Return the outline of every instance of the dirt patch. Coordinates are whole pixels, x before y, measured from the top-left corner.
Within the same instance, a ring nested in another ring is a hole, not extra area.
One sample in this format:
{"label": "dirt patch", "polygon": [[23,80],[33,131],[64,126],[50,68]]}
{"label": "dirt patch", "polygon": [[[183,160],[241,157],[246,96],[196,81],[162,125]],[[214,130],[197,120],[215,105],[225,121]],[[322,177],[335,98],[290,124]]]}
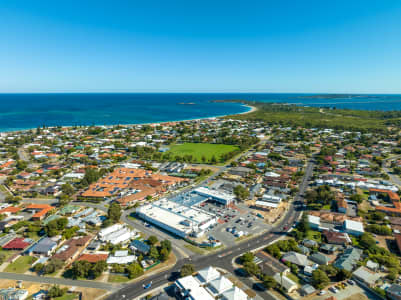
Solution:
{"label": "dirt patch", "polygon": [[[100,299],[100,297],[107,295],[105,290],[91,288],[77,287],[63,286],[59,286],[63,288],[66,287],[71,291],[78,292],[82,292],[82,299]],[[47,284],[43,284],[25,281],[22,281],[22,288],[28,290],[29,296],[41,290],[48,290],[53,285]],[[0,282],[0,289],[13,287],[17,288],[17,280],[12,280],[2,279]]]}
{"label": "dirt patch", "polygon": [[344,299],[345,300],[368,300],[368,299],[364,294],[358,293],[359,294],[355,294],[349,297]]}
{"label": "dirt patch", "polygon": [[367,212],[373,210],[373,208],[370,204],[368,200],[364,200],[360,205],[359,203],[359,209],[364,211]]}
{"label": "dirt patch", "polygon": [[379,246],[384,248],[391,252],[394,251],[388,247],[394,239],[394,237],[388,236],[384,236],[376,235],[375,240],[377,240],[379,242]]}
{"label": "dirt patch", "polygon": [[251,200],[246,202],[246,203],[252,210],[255,215],[257,214],[261,214],[267,224],[273,224],[282,218],[286,211],[288,206],[288,203],[283,201],[280,204],[277,208],[268,209],[264,209],[256,207],[255,204],[256,200]]}

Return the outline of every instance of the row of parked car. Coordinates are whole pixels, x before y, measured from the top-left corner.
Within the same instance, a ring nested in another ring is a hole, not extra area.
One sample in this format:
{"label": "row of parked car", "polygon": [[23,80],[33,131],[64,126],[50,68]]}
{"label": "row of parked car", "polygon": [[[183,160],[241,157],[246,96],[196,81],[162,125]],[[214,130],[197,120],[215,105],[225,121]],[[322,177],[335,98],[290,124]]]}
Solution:
{"label": "row of parked car", "polygon": [[[339,291],[340,290],[345,288],[349,285],[355,285],[355,282],[352,280],[347,280],[329,288],[329,290],[333,293],[338,293]],[[321,292],[323,292],[322,290]]]}
{"label": "row of parked car", "polygon": [[233,228],[227,228],[226,231],[231,233],[236,237],[240,237],[244,235],[246,235],[249,233],[245,231],[238,231],[236,227],[231,227]]}

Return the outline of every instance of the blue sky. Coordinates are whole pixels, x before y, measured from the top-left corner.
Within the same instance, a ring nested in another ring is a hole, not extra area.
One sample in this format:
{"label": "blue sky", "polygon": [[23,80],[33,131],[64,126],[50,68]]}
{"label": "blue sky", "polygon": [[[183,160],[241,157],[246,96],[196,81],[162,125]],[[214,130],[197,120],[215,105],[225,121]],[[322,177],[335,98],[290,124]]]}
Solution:
{"label": "blue sky", "polygon": [[329,92],[401,93],[401,1],[355,1],[298,0],[252,1],[138,1],[132,0],[88,1],[31,1],[5,0],[0,2],[0,92],[230,92]]}

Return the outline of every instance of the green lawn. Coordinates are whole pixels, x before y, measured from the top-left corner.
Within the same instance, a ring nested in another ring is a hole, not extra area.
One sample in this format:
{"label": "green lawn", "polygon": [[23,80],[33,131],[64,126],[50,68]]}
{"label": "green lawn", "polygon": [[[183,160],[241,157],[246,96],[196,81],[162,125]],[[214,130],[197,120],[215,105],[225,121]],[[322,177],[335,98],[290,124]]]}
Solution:
{"label": "green lawn", "polygon": [[52,298],[55,300],[71,300],[78,299],[78,295],[76,294],[71,293],[68,293],[64,294],[64,295],[60,297]]}
{"label": "green lawn", "polygon": [[307,238],[313,240],[314,240],[320,243],[321,241],[322,243],[321,233],[317,231],[309,230],[307,233]]}
{"label": "green lawn", "polygon": [[17,251],[9,250],[0,250],[0,255],[4,255],[4,262],[6,262],[9,258],[17,253]]}
{"label": "green lawn", "polygon": [[122,283],[126,282],[130,280],[127,276],[119,275],[118,275],[112,274],[114,275],[109,275],[108,282],[113,283]]}
{"label": "green lawn", "polygon": [[20,273],[25,273],[30,268],[32,264],[36,259],[35,257],[27,256],[21,256],[15,261],[6,267],[5,272]]}
{"label": "green lawn", "polygon": [[214,155],[218,162],[220,162],[220,157],[225,154],[240,149],[236,146],[219,144],[195,143],[185,143],[172,145],[171,144],[169,152],[174,160],[176,156],[182,157],[186,155],[192,155],[194,162],[202,163],[202,157],[205,156],[205,163],[209,163],[211,159]]}
{"label": "green lawn", "polygon": [[203,249],[194,245],[190,244],[186,244],[185,247],[191,251],[197,254],[201,254],[201,255],[205,254],[206,251]]}

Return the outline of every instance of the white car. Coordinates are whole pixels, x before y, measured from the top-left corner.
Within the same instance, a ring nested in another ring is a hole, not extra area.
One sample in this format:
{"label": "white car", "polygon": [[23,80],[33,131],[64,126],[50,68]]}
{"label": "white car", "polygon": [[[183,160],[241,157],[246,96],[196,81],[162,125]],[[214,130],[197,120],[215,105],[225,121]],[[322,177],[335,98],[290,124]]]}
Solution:
{"label": "white car", "polygon": [[321,290],[318,294],[318,295],[322,296],[320,295],[324,295],[328,292],[324,290]]}

